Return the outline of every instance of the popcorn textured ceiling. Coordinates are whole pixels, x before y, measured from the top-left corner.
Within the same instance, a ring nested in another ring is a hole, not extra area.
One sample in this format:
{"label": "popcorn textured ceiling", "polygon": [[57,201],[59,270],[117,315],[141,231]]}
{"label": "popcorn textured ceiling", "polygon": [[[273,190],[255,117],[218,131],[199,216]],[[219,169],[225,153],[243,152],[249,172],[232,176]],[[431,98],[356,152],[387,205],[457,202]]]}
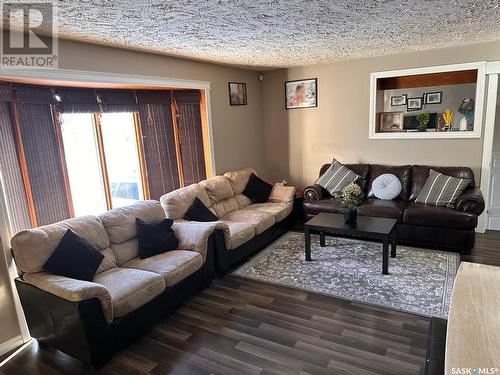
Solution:
{"label": "popcorn textured ceiling", "polygon": [[150,0],[67,0],[58,2],[60,35],[67,38],[227,64],[246,65],[258,68],[287,67],[329,62],[371,56],[384,55],[496,40],[500,39],[500,0],[360,0],[356,1],[324,0],[218,0],[178,1]]}

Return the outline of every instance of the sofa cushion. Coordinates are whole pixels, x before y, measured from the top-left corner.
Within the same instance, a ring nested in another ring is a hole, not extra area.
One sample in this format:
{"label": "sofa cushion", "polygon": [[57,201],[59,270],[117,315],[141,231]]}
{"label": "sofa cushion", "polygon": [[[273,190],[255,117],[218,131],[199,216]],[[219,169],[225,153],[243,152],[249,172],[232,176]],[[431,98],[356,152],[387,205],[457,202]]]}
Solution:
{"label": "sofa cushion", "polygon": [[368,183],[368,189],[367,198],[375,198],[372,186],[374,180],[378,177],[384,174],[392,174],[396,176],[400,180],[402,189],[400,193],[396,199],[408,200],[410,194],[411,184],[410,186],[411,172],[411,166],[409,165],[400,166],[380,165],[375,164],[370,166],[370,171]]}
{"label": "sofa cushion", "polygon": [[263,203],[267,201],[272,191],[273,187],[272,185],[261,179],[252,173],[249,178],[248,182],[242,194],[246,195],[249,198],[254,202],[259,203]]}
{"label": "sofa cushion", "polygon": [[152,200],[148,201],[140,201],[128,206],[117,208],[104,213],[100,217],[111,242],[110,246],[115,256],[118,266],[123,264],[139,255],[137,236],[137,232],[136,217],[146,221],[165,219],[165,214],[158,201]]}
{"label": "sofa cushion", "polygon": [[274,215],[266,212],[253,211],[247,210],[236,210],[224,216],[222,219],[229,221],[232,221],[240,223],[244,223],[252,225],[255,228],[256,236],[272,226],[275,222]]}
{"label": "sofa cushion", "polygon": [[470,180],[468,187],[475,187],[474,173],[471,168],[465,167],[439,167],[423,165],[414,165],[412,167],[411,178],[412,184],[411,188],[410,201],[415,201],[420,192],[423,187],[429,176],[430,168],[440,173],[457,178]]}
{"label": "sofa cushion", "polygon": [[153,272],[162,275],[165,280],[166,286],[167,288],[176,284],[192,274],[201,268],[203,264],[203,256],[197,252],[186,250],[174,250],[157,255],[144,259],[135,258],[122,266],[125,267]]}
{"label": "sofa cushion", "polygon": [[199,198],[195,197],[192,205],[190,206],[185,215],[185,218],[190,221],[195,221],[206,222],[217,221],[218,217],[207,207],[203,203]]}
{"label": "sofa cushion", "polygon": [[415,225],[437,227],[457,229],[464,229],[469,230],[474,229],[477,225],[477,215],[468,212],[458,211],[450,208],[439,206],[431,206],[413,202],[408,205],[403,214],[403,223],[411,225]]}
{"label": "sofa cushion", "polygon": [[176,219],[183,219],[187,211],[194,201],[194,197],[198,197],[203,203],[203,204],[209,208],[211,207],[211,202],[204,186],[197,184],[193,184],[176,190],[175,190],[164,195],[160,198],[161,205],[167,218]]}
{"label": "sofa cushion", "polygon": [[88,241],[91,246],[103,254],[104,258],[99,267],[97,273],[105,271],[116,266],[115,256],[109,247],[110,241],[102,222],[96,216],[81,216],[81,217],[70,219],[53,224],[40,227],[19,232],[11,239],[11,247],[12,247],[17,266],[21,272],[26,273],[43,272],[42,267],[57,246],[68,229],[70,229],[76,234]]}
{"label": "sofa cushion", "polygon": [[457,178],[450,176],[448,176],[431,169],[427,180],[416,199],[415,202],[420,203],[439,206],[453,206],[456,200],[462,193],[469,184],[471,180]]}
{"label": "sofa cushion", "polygon": [[[348,168],[358,175],[360,179],[356,180],[356,184],[360,187],[365,194],[367,190],[369,173],[370,169],[370,164],[343,164]],[[323,175],[325,172],[331,165],[330,163],[325,164],[321,167],[319,175]]]}
{"label": "sofa cushion", "polygon": [[271,214],[275,217],[275,222],[279,222],[286,218],[292,211],[293,207],[292,203],[276,203],[269,202],[265,203],[256,203],[246,207],[244,210],[264,212]]}
{"label": "sofa cushion", "polygon": [[371,198],[364,201],[358,209],[358,213],[363,216],[367,216],[387,218],[392,218],[396,219],[401,220],[404,210],[408,203],[402,200],[382,200],[375,198]]}
{"label": "sofa cushion", "polygon": [[341,212],[341,200],[337,198],[329,197],[331,198],[327,198],[319,200],[305,200],[303,203],[303,208],[305,213],[310,215],[314,215],[320,212],[339,213]]}
{"label": "sofa cushion", "polygon": [[342,191],[342,189],[351,183],[357,181],[360,177],[353,171],[336,160],[333,160],[331,165],[314,183],[324,188],[331,196],[338,192]]}
{"label": "sofa cushion", "polygon": [[239,195],[235,195],[234,199],[235,199],[238,205],[238,208],[241,209],[246,207],[250,205],[253,202],[248,197],[242,194],[237,194]]}
{"label": "sofa cushion", "polygon": [[172,250],[177,249],[179,243],[172,228],[173,220],[171,219],[156,220],[150,221],[144,221],[139,218],[136,218],[138,236],[138,249],[139,257],[143,259]]}
{"label": "sofa cushion", "polygon": [[291,202],[294,200],[296,189],[294,186],[285,186],[281,184],[275,184],[268,199],[268,202],[277,203],[286,203]]}
{"label": "sofa cushion", "polygon": [[228,198],[235,196],[228,178],[223,176],[216,176],[209,179],[200,182],[199,184],[205,187],[208,195],[212,203],[216,203]]}
{"label": "sofa cushion", "polygon": [[151,272],[135,269],[116,267],[95,276],[94,282],[105,286],[108,290],[111,296],[114,318],[123,316],[148,302],[160,294],[165,290],[166,286],[164,278],[159,274]]}
{"label": "sofa cushion", "polygon": [[92,281],[97,270],[104,257],[105,256],[95,249],[83,238],[77,235],[69,228],[55,249],[44,264],[43,267],[44,270],[53,274],[86,281]]}
{"label": "sofa cushion", "polygon": [[222,200],[222,201],[215,203],[212,204],[211,209],[214,211],[218,218],[220,218],[231,212],[239,209],[239,206],[237,200],[233,197],[225,199]]}
{"label": "sofa cushion", "polygon": [[228,226],[229,232],[229,236],[228,238],[226,232],[224,232],[226,245],[229,249],[234,249],[240,246],[255,237],[256,233],[255,228],[252,224],[248,223],[241,223],[225,220],[223,219],[219,221],[224,224]]}
{"label": "sofa cushion", "polygon": [[248,182],[249,178],[252,173],[258,175],[255,169],[251,168],[248,168],[235,171],[225,173],[224,176],[227,177],[230,182],[232,188],[235,195],[241,194],[245,188]]}
{"label": "sofa cushion", "polygon": [[402,188],[401,182],[398,177],[392,174],[382,174],[375,179],[372,184],[372,189],[374,194],[376,198],[386,200],[390,200],[394,199],[400,195]]}

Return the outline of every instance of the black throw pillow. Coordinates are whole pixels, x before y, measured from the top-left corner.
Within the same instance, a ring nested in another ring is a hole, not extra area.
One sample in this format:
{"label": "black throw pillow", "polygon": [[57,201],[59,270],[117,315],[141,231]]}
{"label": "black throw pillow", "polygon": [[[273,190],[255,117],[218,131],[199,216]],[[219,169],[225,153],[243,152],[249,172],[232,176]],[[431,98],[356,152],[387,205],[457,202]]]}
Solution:
{"label": "black throw pillow", "polygon": [[263,203],[267,202],[273,188],[273,186],[264,181],[252,173],[246,186],[242,193],[249,198],[254,202],[259,203]]}
{"label": "black throw pillow", "polygon": [[42,267],[46,271],[58,275],[81,280],[92,281],[96,272],[104,257],[98,250],[94,249],[88,241],[74,233],[71,229],[68,229],[53,252]]}
{"label": "black throw pillow", "polygon": [[195,197],[192,205],[190,206],[185,215],[185,219],[192,221],[209,222],[218,221],[218,217],[208,208],[204,204],[198,197]]}
{"label": "black throw pillow", "polygon": [[146,258],[172,250],[177,249],[179,243],[172,228],[173,220],[171,219],[156,220],[147,222],[140,219],[141,218],[136,218],[139,248],[139,257],[142,259]]}

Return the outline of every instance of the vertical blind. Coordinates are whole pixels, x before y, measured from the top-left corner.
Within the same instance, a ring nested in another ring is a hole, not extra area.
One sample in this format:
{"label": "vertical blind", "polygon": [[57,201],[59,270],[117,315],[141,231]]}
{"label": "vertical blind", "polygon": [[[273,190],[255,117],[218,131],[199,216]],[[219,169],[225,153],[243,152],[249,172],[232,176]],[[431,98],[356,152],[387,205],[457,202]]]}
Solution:
{"label": "vertical blind", "polygon": [[198,182],[206,178],[206,171],[204,153],[203,136],[202,132],[200,106],[200,93],[197,91],[180,91],[174,93],[175,102],[177,113],[177,125],[179,137],[181,163],[185,185],[187,185]]}
{"label": "vertical blind", "polygon": [[143,171],[151,199],[159,199],[161,195],[186,185],[205,179],[206,175],[200,103],[200,92],[192,90],[114,90],[40,86],[11,84],[0,82],[0,166],[6,187],[6,192],[14,232],[32,226],[52,223],[71,217],[72,207],[62,142],[58,127],[60,114],[67,113],[131,112],[137,113],[138,125],[137,135],[142,143]]}

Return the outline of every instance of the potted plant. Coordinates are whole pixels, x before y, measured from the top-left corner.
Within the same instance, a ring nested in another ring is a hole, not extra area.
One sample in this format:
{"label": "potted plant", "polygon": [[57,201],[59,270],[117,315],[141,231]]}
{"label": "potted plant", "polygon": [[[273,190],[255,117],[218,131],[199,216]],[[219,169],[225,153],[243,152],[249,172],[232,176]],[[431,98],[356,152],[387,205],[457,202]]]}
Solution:
{"label": "potted plant", "polygon": [[351,224],[355,223],[357,219],[357,210],[363,200],[363,194],[359,186],[353,182],[346,186],[342,190],[338,195],[339,198],[341,198],[341,212],[344,213],[344,218],[346,223]]}
{"label": "potted plant", "polygon": [[442,115],[443,120],[445,124],[445,131],[451,131],[452,127],[453,116],[453,112],[452,112],[448,109],[446,109],[444,113]]}
{"label": "potted plant", "polygon": [[427,125],[429,121],[430,117],[429,113],[423,112],[416,116],[416,119],[419,125],[417,126],[417,130],[420,132],[425,132],[427,129]]}

